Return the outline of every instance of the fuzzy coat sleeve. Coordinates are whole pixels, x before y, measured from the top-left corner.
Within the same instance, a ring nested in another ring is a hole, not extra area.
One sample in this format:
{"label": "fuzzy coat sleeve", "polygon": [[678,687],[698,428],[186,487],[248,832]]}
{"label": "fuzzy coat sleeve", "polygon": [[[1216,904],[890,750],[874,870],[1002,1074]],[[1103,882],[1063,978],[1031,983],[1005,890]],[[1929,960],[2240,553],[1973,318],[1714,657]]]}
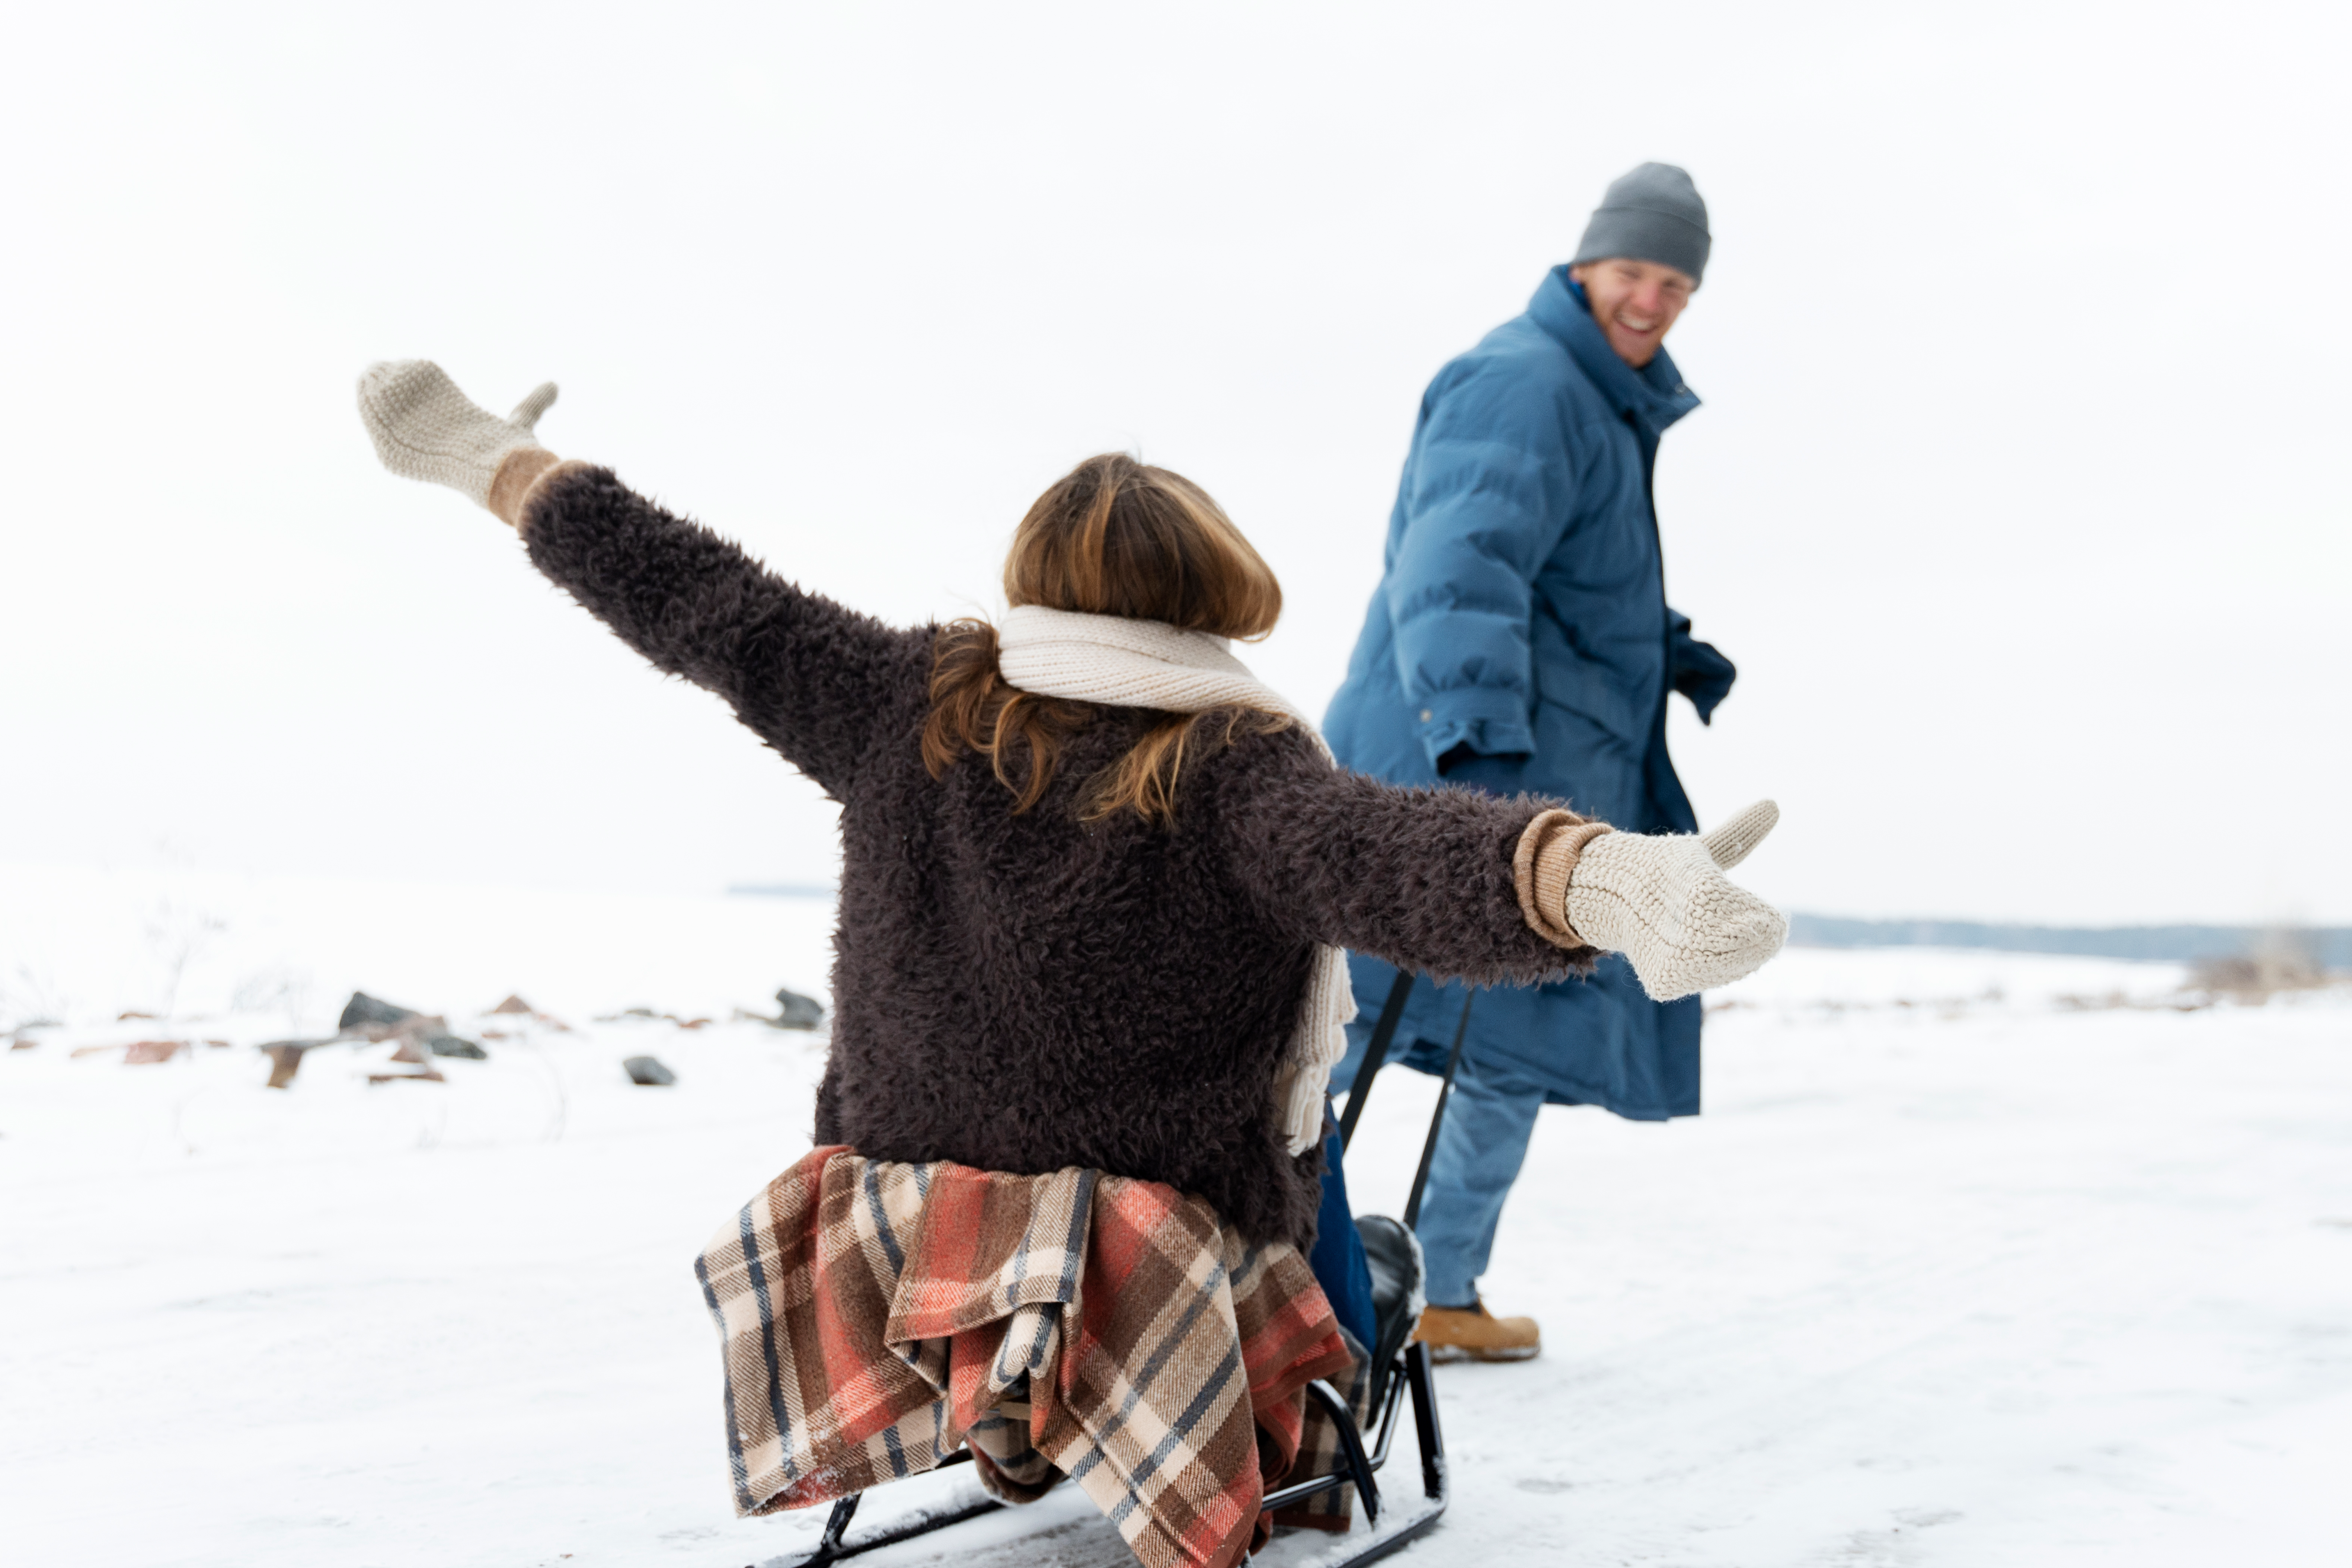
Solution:
{"label": "fuzzy coat sleeve", "polygon": [[1274,919],[1299,938],[1361,952],[1409,970],[1478,984],[1538,983],[1589,970],[1600,954],[1592,948],[1562,949],[1530,928],[1519,900],[1514,858],[1521,837],[1536,816],[1566,803],[1532,796],[1504,799],[1460,788],[1400,788],[1332,765],[1296,730],[1242,738],[1202,768],[1203,830],[1220,835],[1231,873]]}
{"label": "fuzzy coat sleeve", "polygon": [[734,543],[642,498],[604,468],[572,465],[550,475],[530,494],[520,524],[532,563],[657,668],[716,692],[766,742],[839,800],[845,797],[876,740],[902,733],[926,696],[931,634],[894,629],[776,576]]}

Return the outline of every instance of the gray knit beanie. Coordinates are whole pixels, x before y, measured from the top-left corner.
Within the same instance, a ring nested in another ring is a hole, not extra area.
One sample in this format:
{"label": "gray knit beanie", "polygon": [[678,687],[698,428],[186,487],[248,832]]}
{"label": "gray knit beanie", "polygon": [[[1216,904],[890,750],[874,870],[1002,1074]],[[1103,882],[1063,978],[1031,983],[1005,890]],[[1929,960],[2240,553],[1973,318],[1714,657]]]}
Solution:
{"label": "gray knit beanie", "polygon": [[1711,244],[1706,205],[1685,170],[1666,163],[1645,163],[1612,183],[1591,218],[1570,265],[1617,258],[1649,261],[1676,268],[1701,281]]}

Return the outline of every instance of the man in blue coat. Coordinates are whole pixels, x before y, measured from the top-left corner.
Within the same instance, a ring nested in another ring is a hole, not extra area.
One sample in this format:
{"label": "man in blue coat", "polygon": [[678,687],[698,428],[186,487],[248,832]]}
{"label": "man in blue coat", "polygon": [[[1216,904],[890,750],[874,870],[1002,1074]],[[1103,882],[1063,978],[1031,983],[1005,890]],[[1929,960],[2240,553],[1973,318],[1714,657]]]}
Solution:
{"label": "man in blue coat", "polygon": [[[1526,310],[1443,369],[1425,393],[1386,536],[1385,571],[1325,729],[1341,763],[1399,784],[1454,783],[1499,793],[1543,792],[1627,831],[1695,833],[1696,818],[1666,752],[1665,701],[1679,689],[1706,721],[1734,682],[1735,668],[1666,605],[1651,475],[1661,434],[1697,404],[1661,342],[1702,279],[1710,244],[1705,205],[1682,169],[1647,163],[1612,184],[1570,263],[1548,275]],[[1595,1104],[1632,1119],[1660,1120],[1698,1112],[1700,999],[1653,1004],[1622,957],[1607,957],[1591,979],[1479,994],[1416,1227],[1426,1254],[1428,1302],[1421,1332],[1439,1354],[1520,1360],[1539,1349],[1532,1320],[1493,1318],[1476,1294],[1502,1209],[1543,1104]],[[1467,994],[1422,978],[1412,986],[1391,1058],[1442,1072]],[[1361,1016],[1333,1087],[1351,1083],[1395,974],[1389,965],[1358,954],[1350,959]]]}

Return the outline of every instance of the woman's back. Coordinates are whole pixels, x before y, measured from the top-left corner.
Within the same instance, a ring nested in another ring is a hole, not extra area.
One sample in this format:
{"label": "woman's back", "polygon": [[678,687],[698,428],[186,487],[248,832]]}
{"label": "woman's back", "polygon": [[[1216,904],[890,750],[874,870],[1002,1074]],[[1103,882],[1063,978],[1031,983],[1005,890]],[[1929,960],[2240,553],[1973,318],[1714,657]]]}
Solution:
{"label": "woman's back", "polygon": [[1311,1170],[1286,1156],[1269,1098],[1314,961],[1314,942],[1272,914],[1234,867],[1234,838],[1203,798],[1307,747],[1303,736],[1255,737],[1188,767],[1172,830],[1125,814],[1082,825],[1076,798],[1087,777],[1116,763],[1152,715],[1109,709],[1074,740],[1045,799],[1022,815],[983,759],[970,754],[934,782],[908,738],[898,758],[884,757],[844,810],[845,877],[837,945],[834,1055],[819,1103],[816,1136],[885,1160],[950,1160],[978,1168],[1035,1173],[1075,1165],[1160,1181],[1202,1196],[1253,1238],[1307,1237],[1317,1202]]}
{"label": "woman's back", "polygon": [[1242,731],[1227,745],[1197,747],[1179,776],[1172,825],[1122,812],[1084,821],[1081,795],[1164,714],[1105,707],[1067,740],[1045,797],[1023,811],[985,757],[968,752],[934,778],[921,753],[937,628],[891,629],[776,578],[730,544],[635,496],[603,469],[568,464],[540,479],[520,521],[533,562],[657,666],[707,686],[842,805],[845,864],[834,978],[835,1031],[814,1135],[878,1159],[954,1163],[1029,1174],[1082,1165],[1197,1192],[1252,1239],[1308,1239],[1317,1204],[1314,1155],[1288,1157],[1270,1096],[1320,943],[1350,946],[1417,968],[1483,982],[1558,977],[1584,957],[1532,930],[1524,914],[1513,857],[1543,801],[1502,802],[1461,792],[1400,792],[1334,769],[1301,731]]}

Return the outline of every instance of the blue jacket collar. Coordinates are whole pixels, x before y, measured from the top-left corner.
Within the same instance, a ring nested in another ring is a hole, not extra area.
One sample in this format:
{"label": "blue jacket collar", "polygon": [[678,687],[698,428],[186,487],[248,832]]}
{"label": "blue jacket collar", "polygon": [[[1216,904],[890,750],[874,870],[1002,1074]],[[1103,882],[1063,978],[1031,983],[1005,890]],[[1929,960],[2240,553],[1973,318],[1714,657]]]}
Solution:
{"label": "blue jacket collar", "polygon": [[1562,343],[1586,377],[1621,416],[1632,416],[1655,435],[1699,405],[1699,398],[1685,384],[1669,354],[1662,348],[1649,364],[1637,372],[1620,359],[1593,319],[1581,288],[1570,279],[1567,265],[1551,270],[1531,299],[1527,315],[1541,329]]}

